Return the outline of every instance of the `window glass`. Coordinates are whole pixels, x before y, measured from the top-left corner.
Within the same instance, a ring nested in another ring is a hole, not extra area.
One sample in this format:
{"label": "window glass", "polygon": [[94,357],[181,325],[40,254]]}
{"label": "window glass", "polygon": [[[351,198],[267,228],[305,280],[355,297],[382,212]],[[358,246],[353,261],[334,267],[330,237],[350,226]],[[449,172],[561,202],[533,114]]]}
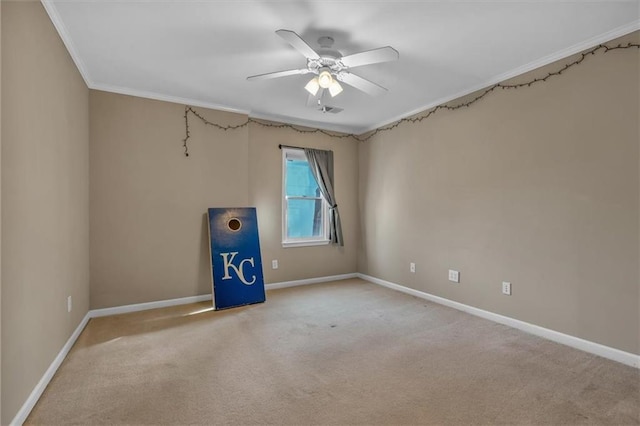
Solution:
{"label": "window glass", "polygon": [[300,160],[288,159],[287,165],[286,194],[290,196],[306,196],[317,197],[321,195],[317,184],[312,174],[307,161],[305,160]]}
{"label": "window glass", "polygon": [[287,235],[288,239],[295,238],[303,238],[312,237],[317,238],[322,237],[323,233],[322,218],[322,200],[289,199],[287,215],[288,219],[287,230]]}
{"label": "window glass", "polygon": [[308,164],[303,150],[283,148],[283,245],[287,246],[302,245],[313,245],[328,242],[328,229],[327,225],[328,207],[322,196]]}

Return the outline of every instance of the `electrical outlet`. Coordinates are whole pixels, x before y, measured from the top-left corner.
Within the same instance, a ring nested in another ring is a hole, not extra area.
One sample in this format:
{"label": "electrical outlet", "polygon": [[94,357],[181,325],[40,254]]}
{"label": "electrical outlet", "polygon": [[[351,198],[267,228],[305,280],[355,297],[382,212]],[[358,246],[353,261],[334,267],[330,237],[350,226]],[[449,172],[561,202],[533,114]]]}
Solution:
{"label": "electrical outlet", "polygon": [[272,260],[272,269],[278,269],[278,260]]}
{"label": "electrical outlet", "polygon": [[502,282],[502,293],[506,295],[511,295],[511,283],[509,282]]}
{"label": "electrical outlet", "polygon": [[411,273],[415,273],[416,269],[415,263],[411,262],[410,265],[410,271]]}
{"label": "electrical outlet", "polygon": [[451,270],[449,270],[448,273],[448,277],[449,281],[455,282],[458,283],[460,282],[460,275],[459,271]]}
{"label": "electrical outlet", "polygon": [[69,313],[72,311],[72,297],[70,296],[68,296],[67,301],[67,309]]}

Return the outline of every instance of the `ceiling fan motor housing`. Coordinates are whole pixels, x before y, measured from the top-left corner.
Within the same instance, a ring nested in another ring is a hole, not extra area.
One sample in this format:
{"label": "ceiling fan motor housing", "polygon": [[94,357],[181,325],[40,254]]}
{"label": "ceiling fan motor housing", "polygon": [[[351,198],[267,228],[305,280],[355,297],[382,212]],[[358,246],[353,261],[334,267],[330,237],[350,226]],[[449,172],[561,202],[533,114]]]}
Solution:
{"label": "ceiling fan motor housing", "polygon": [[342,54],[339,51],[331,49],[335,40],[328,36],[322,36],[317,40],[321,48],[316,51],[320,57],[316,59],[308,58],[307,66],[313,73],[318,74],[322,71],[323,68],[328,68],[332,74],[336,74],[348,68],[341,63]]}
{"label": "ceiling fan motor housing", "polygon": [[[320,52],[322,56],[318,59],[308,59],[307,67],[312,73],[319,74],[324,67],[328,69],[335,74],[347,69],[339,60],[340,56],[329,56],[324,53],[326,52]],[[333,54],[338,52],[332,52]]]}

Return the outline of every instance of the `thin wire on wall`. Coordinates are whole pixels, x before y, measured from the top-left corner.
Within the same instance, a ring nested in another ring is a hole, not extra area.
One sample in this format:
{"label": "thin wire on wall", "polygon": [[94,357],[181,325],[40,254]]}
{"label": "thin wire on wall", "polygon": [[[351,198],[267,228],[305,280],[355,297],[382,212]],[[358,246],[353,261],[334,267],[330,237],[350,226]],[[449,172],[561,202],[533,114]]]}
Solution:
{"label": "thin wire on wall", "polygon": [[267,122],[248,117],[246,121],[235,125],[226,125],[213,122],[207,119],[190,106],[185,106],[184,114],[185,126],[185,137],[183,141],[184,155],[189,157],[188,142],[191,136],[189,125],[189,114],[193,115],[207,125],[223,131],[236,130],[247,126],[252,123],[268,128],[286,128],[302,134],[318,133],[337,139],[352,138],[362,142],[367,141],[379,133],[392,130],[406,123],[417,123],[422,122],[441,110],[447,110],[451,111],[469,107],[497,89],[509,90],[514,89],[519,89],[545,82],[551,78],[559,76],[568,70],[582,63],[586,58],[599,52],[604,53],[611,51],[623,49],[640,48],[640,44],[634,43],[628,43],[611,46],[601,44],[580,54],[577,59],[552,72],[548,72],[544,77],[537,77],[525,82],[508,84],[498,83],[484,89],[475,97],[470,100],[453,105],[443,104],[434,107],[419,115],[401,119],[393,123],[376,129],[363,135],[337,133],[319,129],[307,129],[284,123],[277,123]]}

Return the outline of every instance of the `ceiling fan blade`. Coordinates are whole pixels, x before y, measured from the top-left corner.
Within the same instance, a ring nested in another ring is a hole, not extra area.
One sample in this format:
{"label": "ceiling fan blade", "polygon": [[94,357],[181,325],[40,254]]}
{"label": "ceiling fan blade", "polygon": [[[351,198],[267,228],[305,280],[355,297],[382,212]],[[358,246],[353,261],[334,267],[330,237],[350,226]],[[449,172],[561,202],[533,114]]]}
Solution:
{"label": "ceiling fan blade", "polygon": [[338,80],[343,82],[372,96],[376,96],[386,93],[387,89],[379,85],[368,80],[351,73],[343,71],[337,75]]}
{"label": "ceiling fan blade", "polygon": [[317,52],[310,47],[299,35],[292,31],[288,30],[281,29],[276,31],[276,33],[306,57],[312,59],[319,59],[320,57]]}
{"label": "ceiling fan blade", "polygon": [[398,60],[400,54],[396,50],[389,46],[384,47],[358,53],[345,56],[341,58],[341,62],[346,66],[350,68],[371,64],[392,61]]}
{"label": "ceiling fan blade", "polygon": [[308,69],[293,69],[295,70],[290,70],[274,72],[256,75],[247,77],[247,80],[250,81],[263,80],[277,78],[293,75],[300,75],[309,73],[311,71]]}

